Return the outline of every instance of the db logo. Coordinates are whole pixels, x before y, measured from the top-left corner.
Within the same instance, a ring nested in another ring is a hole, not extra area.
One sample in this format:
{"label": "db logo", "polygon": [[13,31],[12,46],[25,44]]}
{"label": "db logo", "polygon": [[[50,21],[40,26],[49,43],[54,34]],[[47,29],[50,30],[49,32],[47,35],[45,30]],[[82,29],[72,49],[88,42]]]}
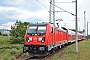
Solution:
{"label": "db logo", "polygon": [[37,42],[37,38],[33,38],[34,42]]}

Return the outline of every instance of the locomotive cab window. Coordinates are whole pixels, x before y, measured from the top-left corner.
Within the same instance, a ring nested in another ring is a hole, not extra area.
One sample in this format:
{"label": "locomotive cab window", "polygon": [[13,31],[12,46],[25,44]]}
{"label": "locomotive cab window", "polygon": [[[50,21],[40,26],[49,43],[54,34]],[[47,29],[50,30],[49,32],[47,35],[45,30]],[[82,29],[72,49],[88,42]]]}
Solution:
{"label": "locomotive cab window", "polygon": [[33,35],[42,35],[46,33],[46,26],[41,25],[43,26],[38,25],[40,26],[30,26],[28,29],[28,34]]}

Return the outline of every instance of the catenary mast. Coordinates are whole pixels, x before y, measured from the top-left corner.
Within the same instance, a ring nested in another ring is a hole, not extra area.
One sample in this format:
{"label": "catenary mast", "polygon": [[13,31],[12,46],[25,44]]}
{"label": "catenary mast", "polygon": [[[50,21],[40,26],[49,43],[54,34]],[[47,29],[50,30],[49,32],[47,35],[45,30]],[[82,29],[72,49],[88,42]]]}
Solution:
{"label": "catenary mast", "polygon": [[55,0],[50,0],[50,5],[49,18],[49,22],[54,24],[55,27],[55,5],[54,7],[55,3]]}

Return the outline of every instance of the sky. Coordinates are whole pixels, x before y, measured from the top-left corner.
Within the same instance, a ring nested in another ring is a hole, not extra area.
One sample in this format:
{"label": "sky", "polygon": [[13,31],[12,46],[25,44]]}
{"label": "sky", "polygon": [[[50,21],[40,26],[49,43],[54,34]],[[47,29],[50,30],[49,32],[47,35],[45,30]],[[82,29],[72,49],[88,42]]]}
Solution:
{"label": "sky", "polygon": [[[18,20],[24,22],[49,22],[49,4],[50,0],[0,0],[0,29],[10,29],[10,26],[14,24],[16,20]],[[86,11],[85,15],[86,17],[86,23],[88,20],[89,24],[89,35],[90,33],[90,19],[89,21],[90,17],[90,11],[89,13],[90,9],[89,7],[90,5],[90,0],[79,0],[77,1],[78,5],[78,30],[83,30],[84,28],[84,11]],[[60,21],[59,25],[62,26],[67,27],[65,28],[70,28],[75,29],[75,16],[72,15],[66,12],[57,12],[55,13],[55,17],[56,21],[57,19],[61,19],[64,21]],[[56,4],[55,2],[55,6],[56,5],[66,10],[67,11],[71,12],[71,13],[75,14],[75,2],[73,3],[57,3],[57,2],[71,2],[76,0],[55,0]],[[58,11],[63,11],[59,9],[60,8],[55,7],[55,10]],[[86,27],[86,32],[87,30],[87,29]],[[87,25],[85,26],[87,27]]]}

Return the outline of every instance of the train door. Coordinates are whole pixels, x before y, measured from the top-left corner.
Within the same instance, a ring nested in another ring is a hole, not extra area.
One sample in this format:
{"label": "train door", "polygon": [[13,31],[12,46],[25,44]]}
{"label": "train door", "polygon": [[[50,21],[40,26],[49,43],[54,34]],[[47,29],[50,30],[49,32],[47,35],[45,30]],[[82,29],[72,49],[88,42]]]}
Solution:
{"label": "train door", "polygon": [[54,28],[51,28],[51,36],[52,38],[50,40],[51,44],[53,44],[54,46],[55,42],[55,33]]}
{"label": "train door", "polygon": [[67,31],[66,32],[66,40],[68,43],[68,38]]}
{"label": "train door", "polygon": [[53,35],[54,37],[54,30],[55,29],[51,28],[51,39],[50,37],[51,41],[50,39],[51,44],[53,44],[54,39]]}
{"label": "train door", "polygon": [[53,28],[53,43],[54,45],[56,41],[55,38],[56,30],[57,29]]}

